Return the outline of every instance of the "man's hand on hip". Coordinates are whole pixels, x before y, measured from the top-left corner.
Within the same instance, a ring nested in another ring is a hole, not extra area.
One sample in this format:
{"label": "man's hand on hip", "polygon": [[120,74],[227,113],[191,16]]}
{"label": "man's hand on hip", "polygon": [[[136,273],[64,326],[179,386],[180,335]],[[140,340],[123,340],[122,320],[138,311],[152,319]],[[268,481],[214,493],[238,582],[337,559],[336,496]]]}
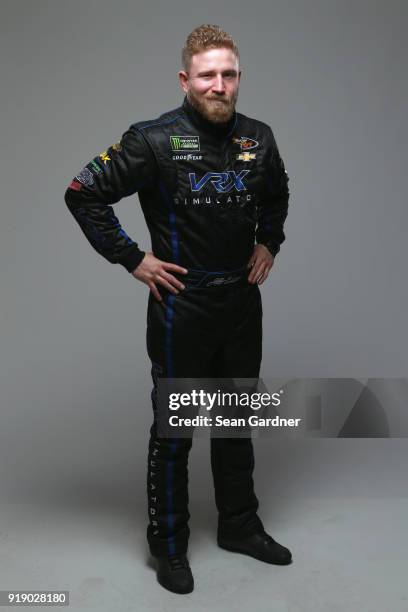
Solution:
{"label": "man's hand on hip", "polygon": [[178,294],[180,290],[183,290],[186,286],[169,272],[176,272],[182,274],[187,274],[187,269],[172,263],[163,261],[155,257],[152,252],[147,252],[139,265],[131,274],[138,280],[147,284],[156,299],[161,302],[162,298],[156,285],[158,283],[174,294]]}
{"label": "man's hand on hip", "polygon": [[254,249],[253,253],[248,263],[248,268],[252,268],[247,281],[252,284],[258,283],[260,285],[266,280],[272,267],[274,262],[274,258],[267,247],[261,244],[257,244]]}

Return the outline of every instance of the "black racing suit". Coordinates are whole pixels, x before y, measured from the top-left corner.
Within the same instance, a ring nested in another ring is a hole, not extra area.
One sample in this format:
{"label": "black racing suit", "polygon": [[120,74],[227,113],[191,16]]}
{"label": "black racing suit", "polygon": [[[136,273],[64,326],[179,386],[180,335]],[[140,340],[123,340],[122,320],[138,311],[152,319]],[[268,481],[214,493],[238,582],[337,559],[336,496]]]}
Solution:
{"label": "black racing suit", "polygon": [[[288,178],[272,132],[268,125],[235,112],[227,123],[217,124],[208,121],[185,98],[181,106],[162,115],[158,119],[132,124],[119,141],[88,163],[71,182],[65,193],[65,201],[92,246],[110,262],[122,264],[129,272],[134,271],[145,255],[122,228],[110,205],[137,191],[151,237],[153,254],[161,260],[178,264],[188,269],[188,277],[178,276],[187,288],[175,296],[158,284],[165,308],[150,293],[147,318],[147,350],[152,363],[153,392],[152,397],[154,419],[150,432],[147,483],[149,523],[147,537],[153,556],[186,552],[189,537],[188,484],[188,455],[192,442],[191,438],[159,438],[157,434],[157,377],[259,377],[262,348],[262,307],[259,286],[247,282],[247,265],[256,242],[263,244],[276,256],[285,237],[283,227],[288,208]],[[211,461],[218,513],[218,532],[232,537],[260,530],[264,527],[257,514],[258,504],[253,485],[254,454],[251,438],[213,438],[211,442]]]}

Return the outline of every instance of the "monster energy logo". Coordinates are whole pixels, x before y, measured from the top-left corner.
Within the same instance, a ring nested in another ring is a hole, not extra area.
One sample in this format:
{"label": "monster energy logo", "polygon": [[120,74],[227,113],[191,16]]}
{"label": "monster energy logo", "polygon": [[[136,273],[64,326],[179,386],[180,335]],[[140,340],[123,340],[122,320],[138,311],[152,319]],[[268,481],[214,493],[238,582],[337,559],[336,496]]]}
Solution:
{"label": "monster energy logo", "polygon": [[173,151],[192,150],[199,151],[200,147],[199,136],[170,136],[171,147]]}

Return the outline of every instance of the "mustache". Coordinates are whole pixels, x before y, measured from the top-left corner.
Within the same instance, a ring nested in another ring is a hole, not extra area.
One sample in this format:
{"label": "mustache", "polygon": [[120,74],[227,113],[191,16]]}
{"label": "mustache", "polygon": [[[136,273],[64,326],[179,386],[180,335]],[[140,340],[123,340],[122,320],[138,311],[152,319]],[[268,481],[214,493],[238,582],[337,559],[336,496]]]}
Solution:
{"label": "mustache", "polygon": [[218,98],[207,98],[207,100],[212,101],[219,101],[224,103],[227,104],[231,102],[231,98],[229,99],[222,98],[224,99]]}

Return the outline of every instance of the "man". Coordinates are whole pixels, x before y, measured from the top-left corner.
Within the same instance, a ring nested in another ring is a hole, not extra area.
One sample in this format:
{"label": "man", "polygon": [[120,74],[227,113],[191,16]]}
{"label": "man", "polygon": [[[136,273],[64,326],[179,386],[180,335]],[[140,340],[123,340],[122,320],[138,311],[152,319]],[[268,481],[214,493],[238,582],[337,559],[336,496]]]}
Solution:
{"label": "man", "polygon": [[[259,377],[262,348],[262,308],[259,287],[267,278],[284,237],[283,229],[288,207],[288,178],[270,126],[235,112],[241,74],[238,50],[232,38],[217,26],[203,25],[190,32],[182,53],[183,69],[179,73],[180,84],[185,94],[183,104],[153,120],[132,124],[120,140],[92,160],[72,181],[65,194],[66,203],[93,247],[110,262],[118,263],[150,288],[147,327],[147,348],[152,364],[154,418],[150,433],[147,482],[149,521],[147,536],[151,553],[157,559],[158,581],[172,592],[187,593],[193,590],[194,581],[186,554],[189,535],[188,518],[188,457],[192,438],[159,438],[157,432],[157,382],[159,377]],[[257,513],[258,501],[253,488],[254,455],[251,438],[213,438],[211,442],[211,461],[218,514],[217,544],[226,549],[240,552],[269,563],[288,564],[292,554],[267,534]],[[137,191],[151,237],[153,252],[143,252],[125,232],[113,212],[111,204]]]}

